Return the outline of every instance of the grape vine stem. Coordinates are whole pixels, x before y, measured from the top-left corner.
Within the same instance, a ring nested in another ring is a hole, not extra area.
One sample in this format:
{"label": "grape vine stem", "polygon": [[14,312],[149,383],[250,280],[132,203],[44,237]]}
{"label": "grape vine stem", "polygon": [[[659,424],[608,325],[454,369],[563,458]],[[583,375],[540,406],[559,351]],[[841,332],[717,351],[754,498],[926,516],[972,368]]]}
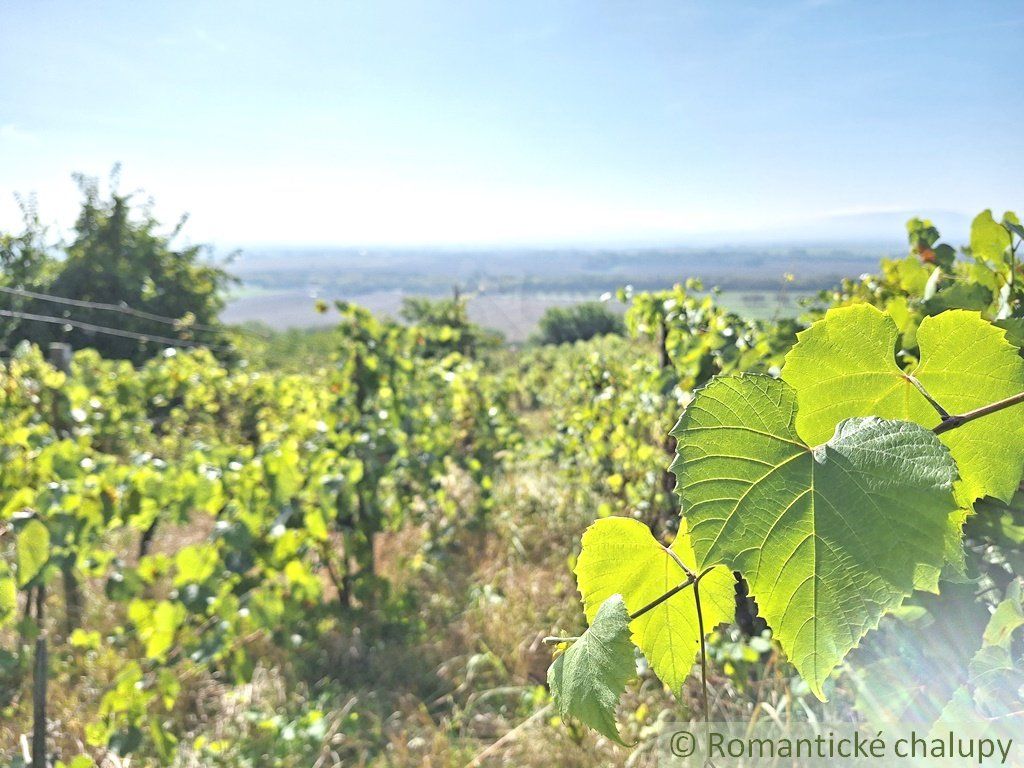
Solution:
{"label": "grape vine stem", "polygon": [[951,418],[950,414],[937,402],[925,388],[920,381],[910,374],[905,374],[904,378],[915,387],[928,402],[937,412],[943,421]]}
{"label": "grape vine stem", "polygon": [[678,593],[691,586],[696,584],[698,578],[691,573],[688,575],[686,580],[664,593],[628,616],[631,622],[636,619],[657,607]]}
{"label": "grape vine stem", "polygon": [[[700,577],[687,570],[689,574],[684,581],[667,591],[639,609],[629,614],[629,621],[633,621],[657,607],[678,593],[691,586],[695,586]],[[543,638],[544,644],[555,645],[563,643],[570,643],[580,640],[578,636],[550,636]]]}
{"label": "grape vine stem", "polygon": [[[673,551],[668,550],[669,553],[687,575],[684,581],[668,590],[644,606],[629,614],[629,622],[637,619],[660,605],[680,592],[692,586],[696,587],[697,582],[712,569],[710,567],[698,575],[684,564]],[[571,643],[579,640],[579,636],[549,636],[542,639],[544,644],[555,645],[563,643]]]}
{"label": "grape vine stem", "polygon": [[1017,394],[964,413],[943,418],[940,424],[933,429],[934,434],[942,434],[957,428],[977,419],[1005,409],[1024,402],[1024,391]]}

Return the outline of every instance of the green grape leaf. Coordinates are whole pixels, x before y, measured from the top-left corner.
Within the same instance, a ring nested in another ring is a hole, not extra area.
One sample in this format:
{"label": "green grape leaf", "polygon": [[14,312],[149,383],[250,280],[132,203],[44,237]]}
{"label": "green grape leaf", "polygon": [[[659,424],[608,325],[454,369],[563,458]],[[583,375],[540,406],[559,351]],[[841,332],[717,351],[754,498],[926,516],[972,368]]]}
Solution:
{"label": "green grape leaf", "polygon": [[969,664],[970,684],[973,689],[973,698],[980,712],[987,717],[1005,717],[1015,713],[1019,713],[1024,705],[1024,698],[1020,693],[1024,686],[1024,668],[1016,661],[1008,648],[995,645],[984,645],[976,654]]}
{"label": "green grape leaf", "polygon": [[612,595],[600,606],[586,632],[553,662],[548,672],[548,682],[557,709],[563,718],[574,717],[620,744],[625,745],[619,734],[615,718],[615,711],[626,682],[636,674],[634,647],[629,638],[629,614],[620,595]]}
{"label": "green grape leaf", "polygon": [[[676,558],[694,570],[695,558],[685,523],[670,548],[662,546],[643,523],[626,517],[608,517],[596,521],[583,533],[581,553],[577,560],[575,571],[588,621],[592,621],[600,606],[613,594],[621,594],[629,611],[637,611],[686,580],[687,575]],[[699,649],[700,636],[695,601],[689,587],[630,622],[631,639],[641,650],[662,682],[677,694],[693,668]],[[701,579],[700,588],[704,628],[707,633],[718,625],[733,621],[735,609],[735,577],[726,567],[716,567]]]}
{"label": "green grape leaf", "polygon": [[996,607],[984,632],[983,641],[985,645],[1009,648],[1011,638],[1014,632],[1024,625],[1024,590],[1020,581],[1016,580],[1009,585],[1006,597]]}
{"label": "green grape leaf", "polygon": [[866,418],[843,421],[828,442],[812,449],[797,435],[797,394],[787,383],[761,374],[716,379],[697,393],[671,433],[677,438],[677,456],[672,466],[699,568],[721,563],[744,574],[762,614],[790,659],[818,697],[824,698],[822,683],[851,649],[913,590],[919,566],[942,567],[948,518],[957,509],[952,492],[957,469],[948,451],[933,433],[913,423]]}
{"label": "green grape leaf", "polygon": [[31,581],[42,571],[49,559],[50,551],[50,536],[47,527],[37,519],[32,519],[20,531],[17,538],[17,544],[18,584],[19,588],[25,587]]}
{"label": "green grape leaf", "polygon": [[984,286],[974,283],[956,282],[940,290],[924,302],[924,306],[929,314],[937,314],[952,309],[964,309],[982,311],[988,308],[992,301],[993,297],[992,291]]}
{"label": "green grape leaf", "polygon": [[0,565],[0,625],[10,616],[14,615],[17,609],[17,601],[16,584],[14,578],[7,572],[6,568]]}
{"label": "green grape leaf", "polygon": [[1024,318],[1005,318],[1007,319],[997,320],[992,324],[1006,331],[1006,337],[1008,342],[1017,347],[1024,347]]}
{"label": "green grape leaf", "polygon": [[955,718],[977,721],[992,718],[994,722],[1020,711],[1024,703],[1024,670],[1014,655],[1013,635],[1024,623],[1024,607],[1021,582],[1017,580],[1010,584],[1005,599],[997,605],[985,628],[982,647],[975,653],[968,666],[969,676],[967,683],[958,689],[942,713],[942,720],[951,721]]}
{"label": "green grape leaf", "polygon": [[140,640],[145,644],[145,653],[148,658],[163,661],[166,657],[168,651],[173,647],[176,633],[186,618],[186,609],[181,603],[167,601],[154,601],[134,600],[129,605],[128,614],[129,618],[135,626]]}
{"label": "green grape leaf", "polygon": [[931,277],[935,271],[924,264],[917,258],[912,255],[900,260],[891,262],[901,287],[907,292],[913,295],[920,295],[924,293]]}
{"label": "green grape leaf", "polygon": [[941,724],[965,722],[975,723],[981,721],[982,717],[978,711],[969,686],[963,684],[955,690],[951,698],[942,709],[933,728]]}
{"label": "green grape leaf", "polygon": [[972,256],[1001,264],[1005,251],[1010,245],[1010,234],[1003,226],[994,220],[991,210],[986,210],[976,216],[971,225],[970,240]]}
{"label": "green grape leaf", "polygon": [[[871,305],[862,304],[830,310],[823,318],[798,335],[798,342],[787,355],[781,377],[796,390],[799,409],[796,423],[798,435],[808,444],[817,445],[830,438],[837,424],[850,417],[867,416],[910,421],[931,429],[941,422],[938,414],[893,357],[898,334],[894,320]],[[1024,391],[1024,360],[1006,339],[1004,332],[973,312],[956,310],[923,319],[917,333],[921,361],[910,373],[949,414],[963,413]],[[1024,462],[1024,407],[1016,407],[971,422],[940,435],[959,467],[965,504],[987,495],[1009,501],[1020,483]]]}
{"label": "green grape leaf", "polygon": [[219,554],[215,547],[210,545],[188,545],[178,550],[174,557],[175,567],[177,572],[173,582],[174,586],[179,588],[189,584],[199,584],[205,581],[215,573],[219,562]]}
{"label": "green grape leaf", "polygon": [[941,243],[933,247],[934,259],[935,263],[946,271],[951,272],[954,263],[956,259],[956,250],[951,246],[945,243]]}
{"label": "green grape leaf", "polygon": [[983,635],[983,644],[969,663],[970,684],[973,689],[973,699],[980,713],[986,716],[1000,717],[1019,711],[1024,704],[1024,671],[1014,655],[1013,635],[1024,623],[1024,602],[1021,582],[1017,579],[1009,585],[1005,599],[999,603],[990,618]]}

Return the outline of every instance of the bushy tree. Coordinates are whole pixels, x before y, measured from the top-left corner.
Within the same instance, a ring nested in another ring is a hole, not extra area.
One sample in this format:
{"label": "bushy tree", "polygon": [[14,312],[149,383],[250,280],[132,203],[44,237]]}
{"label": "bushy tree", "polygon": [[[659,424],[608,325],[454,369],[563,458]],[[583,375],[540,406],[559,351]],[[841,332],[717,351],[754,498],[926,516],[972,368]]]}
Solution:
{"label": "bushy tree", "polygon": [[[224,290],[232,279],[224,269],[208,260],[205,245],[175,245],[186,219],[166,233],[148,205],[136,205],[132,194],[121,194],[116,190],[116,170],[109,195],[102,195],[96,179],[79,175],[75,177],[83,197],[72,240],[63,247],[63,259],[38,264],[38,227],[32,228],[33,221],[27,220],[26,235],[2,241],[10,254],[12,277],[22,272],[21,285],[53,296],[132,308],[132,313],[97,308],[65,305],[42,299],[21,302],[20,311],[72,320],[152,336],[168,337],[220,347],[227,343],[222,333],[206,330],[199,334],[197,326],[217,326],[219,313],[224,304]],[[20,322],[10,335],[8,343],[26,339],[39,344],[63,340],[76,348],[93,347],[105,356],[141,362],[165,345],[95,332],[68,325],[49,324],[29,320]],[[177,320],[173,325],[145,316],[154,315]]]}
{"label": "bushy tree", "polygon": [[[46,245],[46,231],[40,222],[34,199],[18,199],[23,218],[23,229],[17,234],[0,232],[0,310],[23,312],[32,301],[16,291],[36,291],[48,284],[56,274],[58,263]],[[18,337],[18,333],[25,322],[16,317],[0,316],[0,348],[7,345],[11,339]]]}
{"label": "bushy tree", "polygon": [[586,302],[568,307],[549,307],[539,321],[539,332],[534,339],[540,344],[559,344],[585,340],[600,335],[614,334],[621,335],[625,329],[622,318],[610,310],[601,302]]}

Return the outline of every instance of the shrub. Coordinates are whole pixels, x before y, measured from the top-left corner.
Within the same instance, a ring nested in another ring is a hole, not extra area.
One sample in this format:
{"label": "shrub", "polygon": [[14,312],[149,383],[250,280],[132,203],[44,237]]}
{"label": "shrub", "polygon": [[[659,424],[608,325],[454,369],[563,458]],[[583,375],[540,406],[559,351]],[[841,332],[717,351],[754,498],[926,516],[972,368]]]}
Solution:
{"label": "shrub", "polygon": [[539,331],[535,338],[539,344],[560,344],[590,339],[596,336],[611,334],[622,335],[625,329],[622,318],[599,302],[587,302],[568,307],[549,307],[539,321]]}

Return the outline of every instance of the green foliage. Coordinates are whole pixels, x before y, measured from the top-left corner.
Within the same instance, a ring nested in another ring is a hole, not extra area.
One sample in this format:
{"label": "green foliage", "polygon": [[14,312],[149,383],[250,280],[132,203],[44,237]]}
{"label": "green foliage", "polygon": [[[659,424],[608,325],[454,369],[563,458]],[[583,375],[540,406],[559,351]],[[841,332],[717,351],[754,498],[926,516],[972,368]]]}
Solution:
{"label": "green foliage", "polygon": [[17,564],[18,586],[23,588],[35,579],[43,570],[50,557],[50,536],[46,526],[37,520],[31,519],[20,531],[17,538]]}
{"label": "green foliage", "polygon": [[[229,684],[247,682],[266,653],[282,653],[293,676],[332,639],[358,630],[368,638],[406,620],[416,597],[391,585],[376,560],[383,534],[415,525],[425,533],[417,571],[442,568],[459,535],[486,519],[502,452],[517,446],[518,425],[509,407],[508,383],[457,351],[439,354],[451,329],[382,322],[358,307],[343,304],[332,358],[301,374],[226,368],[205,351],[179,352],[149,359],[137,369],[89,350],[76,353],[69,375],[53,370],[35,347],[23,346],[0,371],[0,510],[12,526],[12,547],[0,547],[0,623],[13,614],[19,600],[27,606],[20,630],[29,634],[49,623],[32,605],[61,603],[65,620],[53,651],[58,659],[83,653],[114,655],[121,671],[84,734],[90,747],[172,763],[184,724],[169,715],[178,701],[177,676],[214,675]],[[162,532],[180,526],[196,538],[169,553],[152,547]],[[76,624],[97,611],[117,630],[99,637]],[[15,640],[11,646],[16,661],[30,652]],[[79,584],[100,584],[101,595],[77,589]],[[61,585],[64,599],[47,593]]]}
{"label": "green foliage", "polygon": [[982,644],[969,663],[969,680],[955,692],[940,717],[944,722],[993,720],[1017,717],[1024,702],[1024,661],[1014,637],[1024,625],[1024,605],[1021,581],[1011,582],[1004,599],[997,605],[984,631]]}
{"label": "green foliage", "polygon": [[[845,282],[839,291],[820,297],[834,308],[796,338],[789,334],[735,322],[716,308],[712,294],[699,299],[677,286],[675,295],[620,295],[634,302],[627,316],[632,332],[654,339],[663,371],[661,393],[672,385],[686,408],[675,429],[677,458],[674,464],[683,515],[680,539],[692,543],[694,568],[734,569],[744,578],[774,638],[818,698],[825,695],[825,682],[858,645],[857,659],[875,658],[855,673],[858,703],[869,717],[886,710],[897,719],[922,713],[931,723],[943,711],[997,718],[1019,709],[1016,678],[1020,651],[1012,636],[1022,625],[1018,583],[1004,580],[1023,567],[1024,515],[1018,489],[1024,469],[1023,409],[1015,407],[1024,388],[1024,365],[1017,345],[1024,337],[1024,314],[1017,254],[1023,235],[1017,216],[1007,212],[1000,223],[986,210],[974,221],[970,247],[957,254],[928,220],[908,222],[909,257],[883,262],[881,274]],[[644,588],[646,600],[676,604],[665,566],[672,558],[641,525],[613,519],[599,522],[585,533],[576,570],[587,616],[602,597]],[[634,638],[664,680],[656,660],[675,650],[692,654],[693,636],[668,644],[668,651],[643,646],[634,626]],[[933,651],[921,651],[923,627],[949,625],[958,642],[938,641]],[[625,485],[626,456],[611,452],[607,466],[616,489]],[[612,400],[612,364],[606,361],[594,403]],[[977,608],[1006,590],[986,629],[977,626]],[[765,371],[782,378],[722,375],[735,370]],[[936,677],[961,681],[958,688],[926,683]],[[971,659],[970,633],[986,642]],[[887,616],[883,631],[867,642],[864,637]],[[908,674],[922,674],[923,687],[908,685]],[[997,678],[1011,681],[997,692],[990,686]]]}
{"label": "green foliage", "polygon": [[31,289],[40,286],[49,279],[49,272],[53,269],[54,263],[46,244],[46,231],[41,223],[33,202],[20,201],[22,210],[23,226],[21,233],[0,233],[0,285],[11,288]]}
{"label": "green foliage", "polygon": [[294,328],[276,331],[261,323],[248,323],[238,328],[239,333],[234,333],[234,342],[240,358],[245,360],[247,366],[254,370],[280,371],[295,374],[316,371],[330,361],[343,341],[336,328]]}
{"label": "green foliage", "polygon": [[6,563],[0,563],[0,625],[3,625],[8,618],[14,615],[17,608],[17,584]]}
{"label": "green foliage", "polygon": [[562,717],[574,717],[617,742],[622,743],[615,720],[615,710],[626,682],[636,674],[634,650],[629,638],[629,615],[621,595],[612,595],[598,607],[586,632],[554,661],[548,673],[548,682],[555,702]]}
{"label": "green foliage", "polygon": [[[673,431],[679,455],[674,465],[683,512],[689,524],[699,568],[722,563],[744,575],[761,611],[788,656],[817,695],[823,697],[822,684],[835,667],[886,612],[895,608],[913,591],[917,568],[942,566],[947,518],[956,508],[951,491],[957,470],[947,451],[932,433],[912,423],[855,418],[841,423],[828,443],[813,448],[802,442],[796,428],[798,414],[796,393],[785,383],[768,377],[719,378],[698,393]],[[852,509],[857,511],[857,524],[851,524]]]}
{"label": "green foliage", "polygon": [[977,259],[987,262],[998,262],[1004,259],[1005,255],[1011,244],[1011,234],[1006,225],[996,222],[990,210],[985,210],[972,221],[970,236],[971,253]]}
{"label": "green foliage", "polygon": [[428,297],[404,297],[399,314],[408,324],[433,331],[424,341],[428,353],[438,356],[452,352],[472,356],[480,350],[497,347],[501,338],[494,332],[488,331],[470,322],[468,315],[467,300],[458,295],[450,299],[432,299]]}
{"label": "green foliage", "polygon": [[[962,248],[960,256],[950,244],[940,242],[939,234],[931,222],[914,219],[908,223],[909,255],[904,258],[883,260],[880,273],[862,276],[859,280],[844,280],[838,290],[822,292],[817,312],[829,307],[865,302],[890,312],[901,332],[900,348],[913,354],[917,327],[923,318],[950,309],[960,308],[980,311],[986,319],[996,321],[1002,327],[1021,327],[1018,321],[1022,316],[1024,294],[1017,254],[1023,240],[1017,215],[1007,211],[998,224],[990,211],[983,211],[973,221],[970,246]],[[1011,338],[1017,344],[1023,337]]]}
{"label": "green foliage", "polygon": [[[595,522],[583,535],[581,552],[576,564],[575,572],[587,619],[593,622],[599,608],[618,590],[630,612],[636,612],[687,579],[687,575],[680,563],[696,569],[695,558],[689,536],[683,531],[667,549],[655,540],[647,527],[638,521],[619,517],[609,517]],[[630,622],[631,639],[640,649],[662,681],[673,691],[679,692],[690,673],[699,650],[700,636],[696,606],[691,592],[684,590]],[[711,632],[717,625],[733,621],[735,606],[735,583],[731,570],[717,566],[700,581],[705,632]]]}
{"label": "green foliage", "polygon": [[661,528],[677,517],[678,509],[667,470],[673,450],[666,437],[691,391],[714,375],[739,370],[775,371],[795,338],[794,323],[750,322],[718,306],[714,293],[702,296],[696,280],[664,292],[636,294],[623,290],[618,298],[630,304],[625,317],[632,338],[606,336],[576,345],[528,350],[520,364],[520,387],[534,406],[548,410],[555,428],[545,437],[549,458],[567,473],[583,502],[585,494],[598,493],[604,498],[598,513],[633,515]]}
{"label": "green foliage", "polygon": [[674,372],[659,367],[653,349],[626,338],[609,336],[594,339],[584,344],[533,348],[525,352],[517,372],[521,390],[530,407],[549,415],[554,428],[544,432],[540,446],[555,469],[569,479],[580,504],[596,493],[602,500],[599,514],[634,514],[651,521],[675,515],[675,501],[663,478],[668,459],[664,441],[671,424],[671,413],[679,408],[679,394],[674,387]]}
{"label": "green foliage", "polygon": [[567,307],[549,307],[539,321],[539,329],[535,337],[536,342],[542,344],[562,344],[588,340],[596,336],[612,334],[621,335],[625,330],[622,318],[601,302],[584,302]]}
{"label": "green foliage", "polygon": [[[940,415],[918,387],[922,387],[950,413],[963,413],[1024,391],[1024,361],[999,328],[983,320],[977,313],[956,310],[925,318],[916,333],[919,362],[908,371],[898,366],[894,356],[899,330],[891,317],[868,305],[831,310],[824,319],[799,335],[800,341],[787,356],[782,377],[796,389],[798,402],[797,429],[802,439],[813,446],[828,439],[841,421],[854,416],[873,416],[910,421],[932,429],[940,423]],[[986,495],[1009,501],[1019,485],[1024,464],[1024,410],[1011,410],[994,419],[982,419],[941,435],[958,466],[968,503]]]}
{"label": "green foliage", "polygon": [[[30,291],[41,289],[51,281],[58,265],[46,245],[46,231],[41,223],[33,201],[19,201],[22,207],[23,227],[17,234],[0,232],[0,287],[13,290]],[[25,335],[21,330],[24,322],[16,317],[4,317],[0,323],[0,349],[10,346]],[[0,309],[21,312],[26,311],[31,302],[23,296],[0,291]]]}
{"label": "green foliage", "polygon": [[[367,763],[367,753],[393,762],[414,740],[388,733],[389,711],[363,715],[392,693],[349,684],[357,674],[372,680],[383,666],[431,678],[419,694],[433,720],[452,721],[463,750],[450,762],[465,765],[483,700],[500,700],[502,722],[526,716],[547,701],[541,685],[504,686],[493,671],[522,661],[522,623],[551,625],[572,619],[559,603],[567,585],[547,573],[530,578],[541,546],[561,564],[563,536],[552,524],[566,510],[595,519],[572,562],[590,628],[550,670],[557,711],[620,739],[615,709],[643,699],[622,734],[646,738],[668,691],[679,699],[674,715],[694,715],[692,689],[686,689],[704,638],[718,696],[713,706],[747,714],[771,682],[783,681],[772,702],[822,718],[826,691],[833,700],[903,717],[948,707],[993,718],[1022,708],[1017,691],[1024,629],[1017,574],[1024,572],[1021,411],[1004,404],[984,418],[947,419],[1024,390],[1017,342],[1024,336],[1018,256],[1021,232],[1013,214],[977,220],[972,245],[958,253],[926,221],[911,221],[909,256],[883,264],[880,274],[848,282],[808,312],[820,322],[752,322],[720,307],[716,293],[694,282],[653,293],[622,292],[629,338],[614,334],[572,344],[498,352],[477,337],[459,301],[410,304],[403,324],[339,303],[340,324],[286,360],[293,337],[281,337],[263,360],[228,368],[202,349],[130,361],[78,351],[68,374],[49,367],[36,347],[21,345],[0,370],[0,712],[23,732],[31,682],[31,641],[44,629],[51,641],[52,674],[67,697],[82,697],[80,722],[61,722],[72,746],[97,761],[131,754],[133,765]],[[260,670],[271,666],[305,704],[233,706],[243,744],[224,737],[221,724],[196,723],[211,688],[233,703],[260,690]],[[101,231],[128,248],[172,248],[116,200],[99,201],[80,250],[102,252]],[[495,501],[522,502],[544,543],[507,532],[511,565],[496,558],[487,534],[506,529],[510,511]],[[443,663],[401,650],[405,637],[434,649],[462,633],[473,657]],[[544,592],[552,602],[524,620],[515,596]],[[486,623],[472,631],[437,626],[437,616],[472,615]],[[491,633],[514,634],[509,657],[498,661]],[[683,517],[667,469],[675,452]],[[476,584],[478,572],[500,572],[493,583]],[[49,266],[24,274],[45,282]],[[436,718],[434,708],[466,702]]]}

